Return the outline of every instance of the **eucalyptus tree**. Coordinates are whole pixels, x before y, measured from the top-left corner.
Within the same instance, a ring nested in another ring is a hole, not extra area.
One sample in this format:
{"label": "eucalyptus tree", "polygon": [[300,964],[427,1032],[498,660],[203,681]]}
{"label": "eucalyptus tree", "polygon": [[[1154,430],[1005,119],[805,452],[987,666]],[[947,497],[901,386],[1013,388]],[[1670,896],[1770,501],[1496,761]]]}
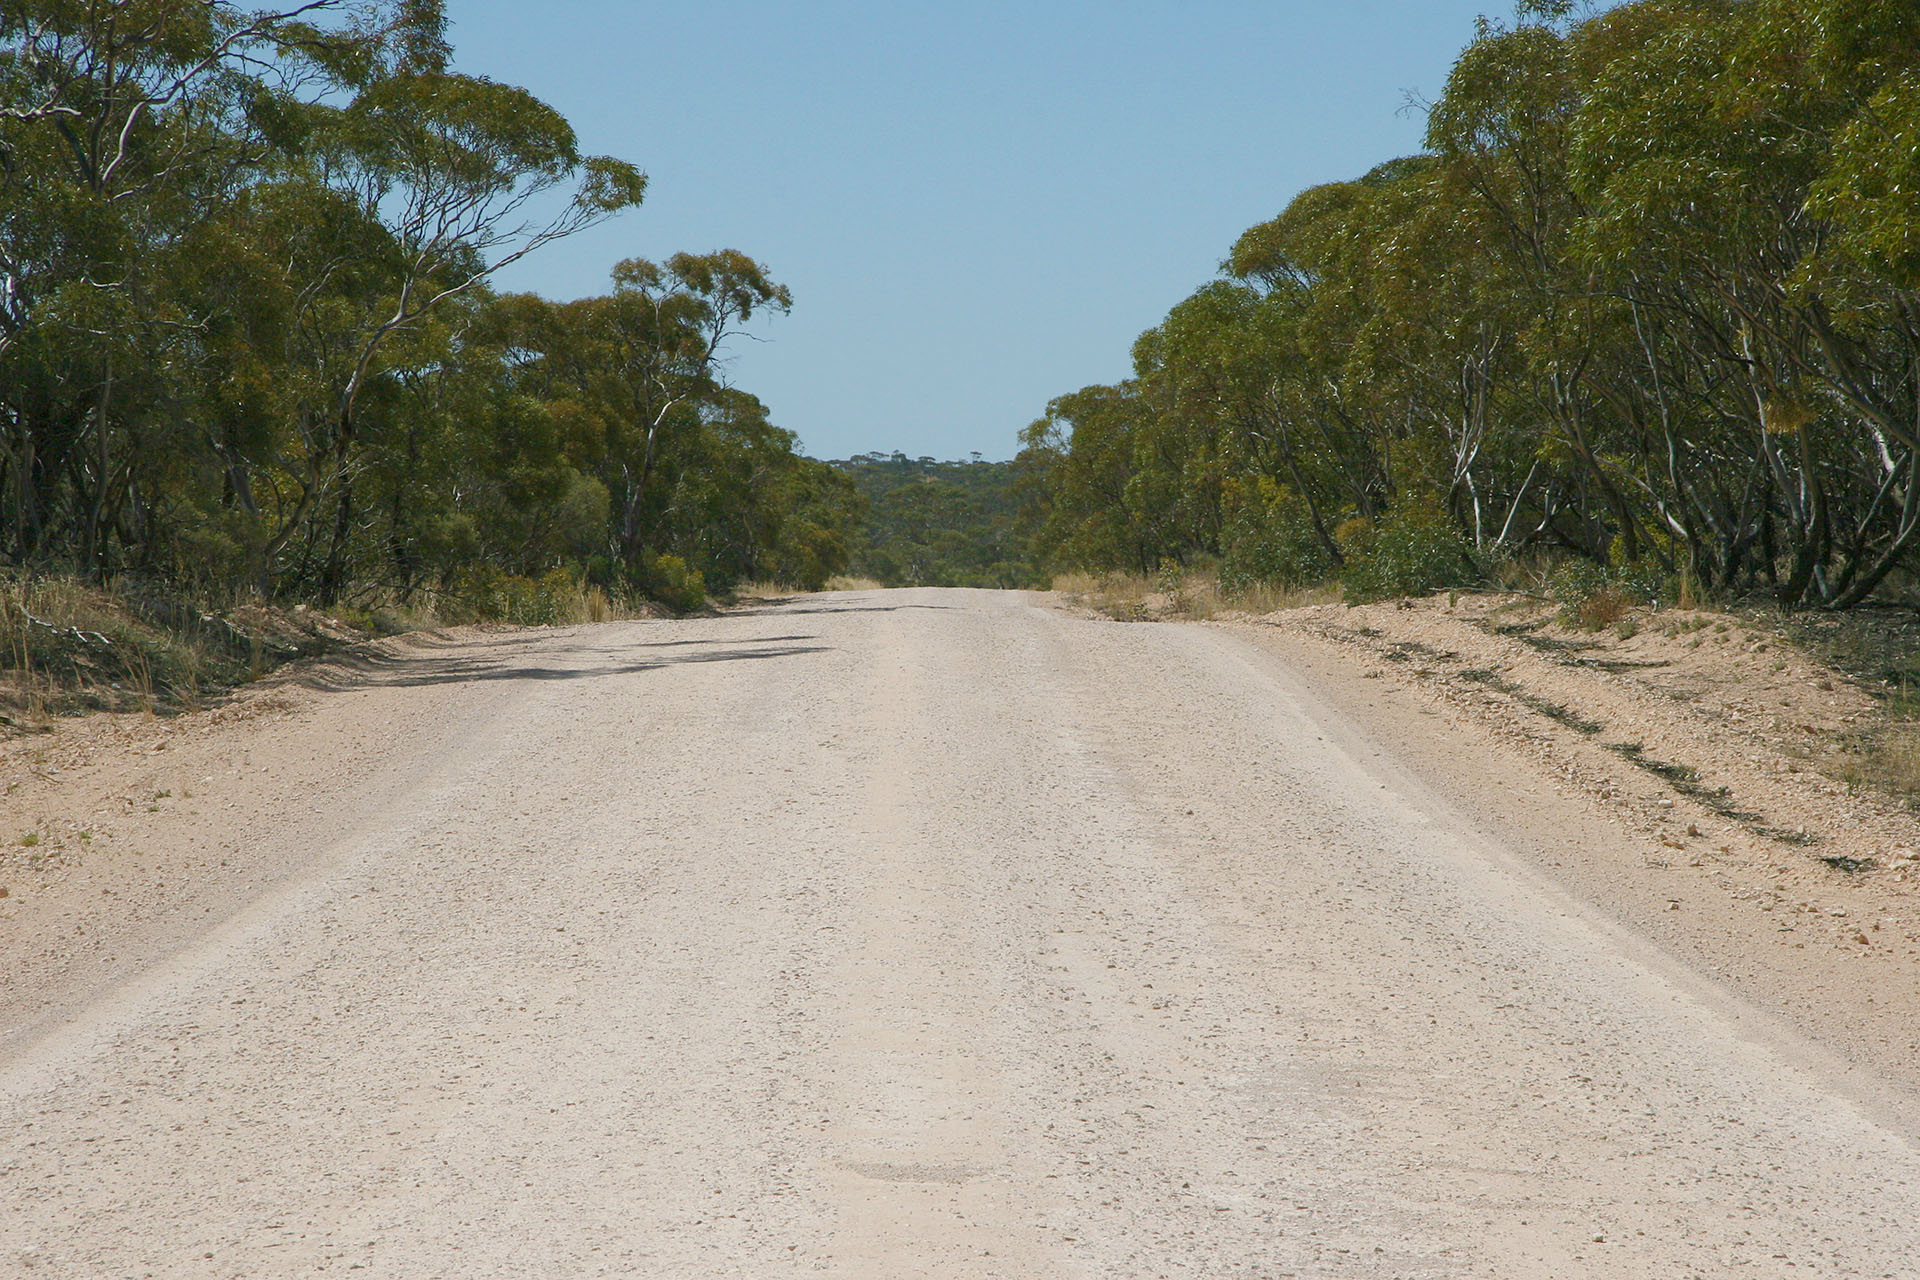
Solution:
{"label": "eucalyptus tree", "polygon": [[1051,401],[1046,415],[1022,431],[1023,457],[1030,466],[1044,467],[1049,520],[1035,535],[1041,557],[1101,570],[1114,569],[1151,573],[1164,561],[1177,559],[1194,548],[1179,539],[1170,521],[1172,488],[1167,472],[1153,465],[1152,430],[1154,409],[1136,381],[1110,386],[1090,386]]}
{"label": "eucalyptus tree", "polygon": [[575,463],[605,493],[609,513],[602,532],[601,560],[612,576],[645,589],[659,556],[675,556],[719,586],[743,577],[774,576],[814,584],[845,566],[857,501],[837,473],[799,456],[796,437],[773,424],[759,399],[729,385],[724,365],[727,343],[763,312],[785,313],[792,305],[791,293],[750,256],[730,249],[705,254],[679,253],[661,263],[631,258],[613,268],[611,293],[561,304],[526,296],[500,298],[489,310],[513,393],[540,401],[567,434]]}
{"label": "eucalyptus tree", "polygon": [[598,320],[611,356],[609,374],[615,381],[625,409],[610,440],[609,461],[616,473],[607,477],[619,501],[618,552],[629,560],[639,554],[662,517],[656,475],[664,449],[676,435],[688,435],[699,425],[698,401],[720,391],[722,347],[761,311],[787,312],[793,303],[789,289],[771,279],[762,265],[735,249],[703,254],[677,253],[660,265],[644,259],[623,260],[613,271],[614,291],[599,307]]}
{"label": "eucalyptus tree", "polygon": [[340,590],[359,513],[353,492],[369,394],[390,398],[398,381],[445,358],[444,330],[429,323],[513,261],[639,202],[645,181],[630,164],[581,154],[567,121],[525,91],[449,70],[444,15],[437,0],[384,4],[323,0],[263,11],[213,0],[11,0],[0,7],[0,477],[10,502],[10,554],[25,561],[70,557],[91,572],[192,562],[216,544],[238,551],[262,587],[313,586],[329,598]]}
{"label": "eucalyptus tree", "polygon": [[[1658,423],[1644,449],[1646,501],[1704,578],[1735,584],[1762,575],[1788,604],[1846,605],[1861,600],[1902,560],[1920,523],[1916,485],[1915,332],[1882,261],[1846,230],[1851,193],[1849,139],[1892,137],[1872,114],[1876,94],[1851,91],[1815,46],[1815,32],[1785,5],[1642,5],[1587,30],[1606,51],[1582,112],[1573,174],[1594,208],[1580,237],[1585,256],[1601,275],[1596,285],[1630,309],[1640,367],[1614,397],[1623,419]],[[1899,149],[1870,148],[1870,185],[1898,182]],[[1636,123],[1649,117],[1667,124],[1649,135]]]}
{"label": "eucalyptus tree", "polygon": [[[1450,556],[1448,522],[1482,560],[1538,544],[1736,592],[1763,587],[1792,607],[1857,605],[1913,563],[1920,538],[1920,80],[1920,19],[1912,7],[1859,0],[1638,0],[1589,15],[1560,0],[1527,0],[1510,24],[1483,21],[1428,116],[1428,154],[1389,163],[1354,181],[1309,189],[1237,241],[1221,272],[1137,343],[1135,380],[1062,400],[1026,437],[1055,544],[1089,564],[1155,560],[1198,544],[1277,576],[1374,555],[1379,530],[1397,522]],[[1193,513],[1214,505],[1220,533],[1197,533]]]}
{"label": "eucalyptus tree", "polygon": [[[319,500],[332,499],[335,514],[317,585],[326,599],[338,593],[345,569],[344,552],[355,513],[352,464],[361,433],[360,409],[369,381],[389,369],[382,362],[393,340],[529,254],[640,203],[645,177],[625,161],[581,154],[574,131],[562,115],[523,90],[448,70],[438,13],[385,44],[344,107],[316,104],[303,175],[346,198],[371,235],[355,247],[384,266],[382,286],[356,305],[329,313],[309,358],[322,362],[324,399],[300,407],[297,450],[280,476],[298,489],[288,515],[264,547],[271,558],[298,532]],[[315,282],[347,267],[337,258],[316,265]]]}
{"label": "eucalyptus tree", "polygon": [[[191,265],[210,211],[222,210],[245,185],[273,145],[266,123],[275,102],[299,91],[325,60],[376,37],[368,13],[344,0],[321,0],[265,11],[206,0],[10,0],[0,6],[0,285],[0,384],[5,385],[5,463],[15,555],[32,558],[67,549],[95,573],[112,567],[116,527],[136,541],[155,496],[147,463],[178,455],[179,441],[157,435],[179,416],[157,412],[177,391],[166,375],[192,351],[209,309],[207,301],[168,287],[172,275]],[[328,31],[315,24],[328,16],[340,20]]]}

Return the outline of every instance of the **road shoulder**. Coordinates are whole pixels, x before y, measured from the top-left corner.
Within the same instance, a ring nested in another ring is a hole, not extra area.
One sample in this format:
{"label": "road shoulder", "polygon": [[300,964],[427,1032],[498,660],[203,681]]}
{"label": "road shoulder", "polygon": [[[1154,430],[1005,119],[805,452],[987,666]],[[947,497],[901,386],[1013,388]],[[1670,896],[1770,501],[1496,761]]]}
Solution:
{"label": "road shoulder", "polygon": [[[1206,624],[1275,657],[1333,711],[1474,825],[1585,902],[1844,1061],[1874,1100],[1904,1113],[1920,1090],[1920,903],[1908,862],[1850,875],[1819,860],[1835,846],[1897,848],[1906,820],[1867,803],[1848,828],[1845,806],[1833,805],[1834,840],[1813,849],[1763,836],[1688,795],[1608,747],[1630,730],[1638,740],[1684,732],[1623,691],[1583,699],[1563,683],[1552,706],[1589,725],[1603,715],[1621,725],[1619,733],[1581,731],[1471,679],[1439,676],[1449,666],[1473,672],[1473,655],[1433,647],[1419,654],[1355,618],[1341,635],[1316,618],[1307,624],[1241,620]],[[1525,663],[1511,654],[1507,670]]]}

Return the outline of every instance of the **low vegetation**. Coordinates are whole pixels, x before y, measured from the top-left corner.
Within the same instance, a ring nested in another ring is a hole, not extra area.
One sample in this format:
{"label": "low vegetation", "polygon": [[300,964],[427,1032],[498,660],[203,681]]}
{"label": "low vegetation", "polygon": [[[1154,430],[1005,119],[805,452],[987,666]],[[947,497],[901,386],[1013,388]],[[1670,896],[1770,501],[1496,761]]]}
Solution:
{"label": "low vegetation", "polygon": [[1179,617],[1202,620],[1230,613],[1261,615],[1288,608],[1338,602],[1344,594],[1338,585],[1294,589],[1258,582],[1223,585],[1218,574],[1167,572],[1153,576],[1119,573],[1099,575],[1078,572],[1055,575],[1050,586],[1069,602],[1124,621]]}
{"label": "low vegetation", "polygon": [[162,582],[127,578],[106,589],[71,577],[36,575],[0,580],[0,724],[27,731],[45,730],[55,716],[101,710],[170,714],[186,711],[295,659],[317,656],[381,636],[487,621],[548,625],[605,621],[656,606],[608,593],[558,568],[537,579],[481,571],[464,574],[452,585],[425,587],[408,593],[374,592],[330,609],[247,600],[216,611],[197,606]]}
{"label": "low vegetation", "polygon": [[1852,785],[1866,786],[1920,799],[1920,616],[1904,610],[1864,610],[1842,616],[1797,614],[1782,621],[1783,638],[1877,695],[1884,714],[1836,740],[1824,763],[1827,770]]}

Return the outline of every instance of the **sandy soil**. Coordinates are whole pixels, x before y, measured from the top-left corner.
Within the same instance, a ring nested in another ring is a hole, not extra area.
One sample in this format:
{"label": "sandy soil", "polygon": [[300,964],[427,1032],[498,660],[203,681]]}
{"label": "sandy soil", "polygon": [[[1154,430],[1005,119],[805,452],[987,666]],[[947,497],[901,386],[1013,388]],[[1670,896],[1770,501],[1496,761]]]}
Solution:
{"label": "sandy soil", "polygon": [[[1442,679],[1315,626],[1132,626],[1073,617],[1019,594],[893,591],[816,597],[712,619],[416,638],[270,684],[218,712],[168,723],[96,720],[8,750],[0,884],[0,1274],[119,1277],[618,1275],[1536,1277],[1909,1274],[1920,1251],[1920,1162],[1913,1081],[1884,1065],[1920,1026],[1902,946],[1844,941],[1906,883],[1893,872],[1839,878],[1789,942],[1749,953],[1780,918],[1734,896],[1735,858],[1629,787],[1657,777],[1610,754],[1620,799],[1602,802],[1530,721],[1454,697]],[[1796,1002],[1841,1002],[1823,1021]]]}
{"label": "sandy soil", "polygon": [[[1661,614],[1626,638],[1554,625],[1552,608],[1514,597],[1438,597],[1415,603],[1289,610],[1228,629],[1282,655],[1367,733],[1394,746],[1421,774],[1497,836],[1594,902],[1882,1076],[1920,1091],[1920,816],[1898,799],[1840,782],[1818,768],[1844,739],[1874,724],[1883,711],[1876,694],[1770,634],[1721,615]],[[1537,785],[1511,786],[1501,780],[1551,783],[1551,808]]]}

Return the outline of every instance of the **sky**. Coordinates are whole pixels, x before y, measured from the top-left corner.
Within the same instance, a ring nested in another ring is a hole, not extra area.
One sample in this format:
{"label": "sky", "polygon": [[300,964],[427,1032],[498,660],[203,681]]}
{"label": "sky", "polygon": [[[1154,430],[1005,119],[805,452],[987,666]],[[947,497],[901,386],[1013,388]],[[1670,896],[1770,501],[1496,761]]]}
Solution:
{"label": "sky", "polygon": [[1480,12],[1508,13],[1488,0],[1193,0],[934,4],[720,0],[669,5],[635,0],[448,0],[457,68],[527,88],[569,117],[586,152],[632,160],[651,177],[643,206],[509,268],[500,287],[564,299],[608,292],[608,271],[620,259],[734,247],[757,259],[795,295],[792,314],[769,317],[729,347],[728,380],[760,397],[813,457],[899,451],[911,456],[1007,458],[1052,397],[1128,376],[1132,341],[1211,276],[1243,229],[1277,215],[1302,188],[1351,177],[1419,147],[1425,118],[1414,102],[1436,99]]}

